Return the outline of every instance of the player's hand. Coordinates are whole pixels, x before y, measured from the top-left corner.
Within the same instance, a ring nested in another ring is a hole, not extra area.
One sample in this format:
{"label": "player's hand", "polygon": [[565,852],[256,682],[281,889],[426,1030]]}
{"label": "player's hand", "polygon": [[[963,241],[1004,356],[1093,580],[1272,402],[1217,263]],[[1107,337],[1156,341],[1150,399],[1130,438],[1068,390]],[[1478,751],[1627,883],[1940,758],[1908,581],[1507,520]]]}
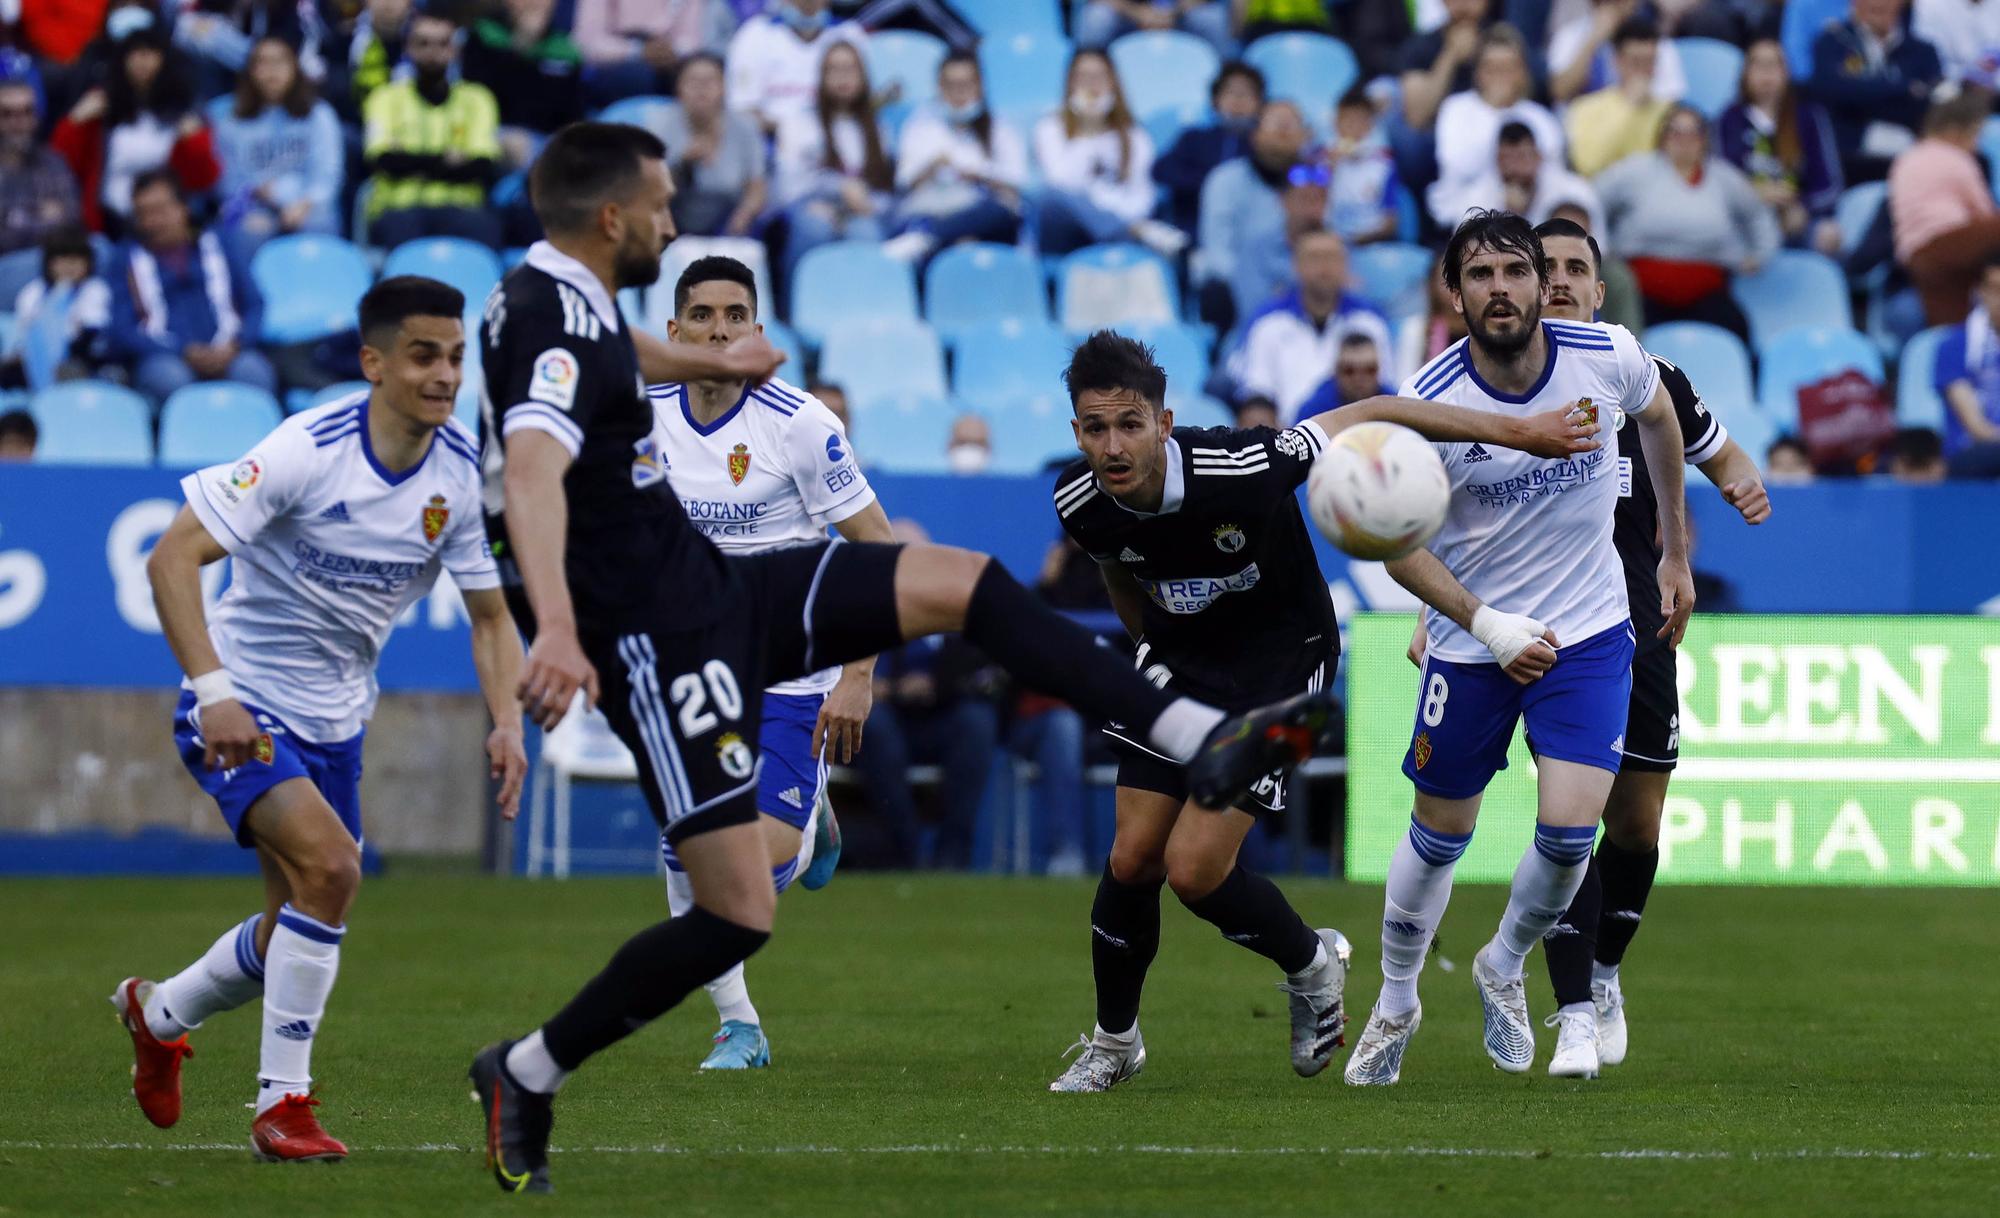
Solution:
{"label": "player's hand", "polygon": [[1427,632],[1425,623],[1420,616],[1406,653],[1410,663],[1422,669],[1427,647]]}
{"label": "player's hand", "polygon": [[1554,459],[1595,450],[1601,447],[1598,437],[1599,426],[1595,415],[1578,411],[1575,402],[1567,405],[1518,420],[1516,442],[1508,445],[1538,457]]}
{"label": "player's hand", "polygon": [[255,745],[262,733],[253,718],[240,701],[232,698],[210,704],[199,711],[199,725],[204,751],[204,766],[210,770],[232,770],[245,764],[252,758]]}
{"label": "player's hand", "polygon": [[597,672],[585,657],[573,631],[543,629],[539,632],[526,657],[517,696],[529,718],[546,731],[558,725],[570,707],[578,689],[584,690],[590,706],[596,706],[600,689]]}
{"label": "player's hand", "polygon": [[722,350],[732,376],[739,377],[755,384],[765,382],[788,357],[761,334],[752,332],[736,340]]}
{"label": "player's hand", "polygon": [[1771,508],[1767,490],[1759,479],[1750,478],[1726,484],[1720,488],[1725,501],[1738,510],[1748,525],[1759,525],[1770,518]]}
{"label": "player's hand", "polygon": [[811,739],[812,756],[849,765],[861,747],[864,727],[873,705],[872,679],[849,671],[844,673],[822,705],[815,723]]}
{"label": "player's hand", "polygon": [[1678,647],[1682,641],[1695,603],[1694,589],[1691,571],[1686,559],[1669,556],[1663,558],[1658,568],[1658,586],[1661,594],[1660,611],[1666,621],[1657,633],[1657,637],[1670,640],[1671,646]]}
{"label": "player's hand", "polygon": [[1510,678],[1523,685],[1530,684],[1544,675],[1553,667],[1557,657],[1556,651],[1557,641],[1553,632],[1545,630],[1539,638],[1529,643],[1511,662],[1504,666],[1504,670]]}
{"label": "player's hand", "polygon": [[490,778],[501,783],[496,803],[504,820],[513,821],[518,813],[522,786],[527,766],[527,761],[521,730],[512,726],[498,726],[489,735],[486,742]]}
{"label": "player's hand", "polygon": [[1545,674],[1555,661],[1555,649],[1561,645],[1552,630],[1531,617],[1497,610],[1490,606],[1480,606],[1469,623],[1470,633],[1494,655],[1495,660],[1510,677],[1520,683],[1527,684]]}

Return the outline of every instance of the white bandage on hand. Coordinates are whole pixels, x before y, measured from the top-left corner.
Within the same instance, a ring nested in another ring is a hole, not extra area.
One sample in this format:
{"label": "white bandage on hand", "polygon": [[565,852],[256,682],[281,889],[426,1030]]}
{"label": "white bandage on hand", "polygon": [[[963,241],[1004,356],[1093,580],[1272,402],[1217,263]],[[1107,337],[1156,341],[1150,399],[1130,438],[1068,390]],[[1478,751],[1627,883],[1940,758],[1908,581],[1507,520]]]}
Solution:
{"label": "white bandage on hand", "polygon": [[1482,606],[1476,612],[1471,624],[1471,632],[1477,640],[1486,646],[1503,668],[1511,665],[1528,646],[1540,639],[1547,629],[1542,623],[1530,617],[1498,611],[1489,606]]}
{"label": "white bandage on hand", "polygon": [[239,700],[239,695],[226,669],[217,669],[191,678],[190,685],[195,695],[198,708],[204,708],[224,700]]}

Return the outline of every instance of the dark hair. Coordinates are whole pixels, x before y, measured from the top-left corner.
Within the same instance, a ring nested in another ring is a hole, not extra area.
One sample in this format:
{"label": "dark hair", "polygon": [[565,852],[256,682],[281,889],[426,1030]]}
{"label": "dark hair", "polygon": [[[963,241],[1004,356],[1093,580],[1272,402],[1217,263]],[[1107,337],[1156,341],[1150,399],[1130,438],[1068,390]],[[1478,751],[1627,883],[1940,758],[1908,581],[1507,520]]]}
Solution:
{"label": "dark hair", "polygon": [[1163,406],[1167,387],[1166,373],[1157,363],[1154,349],[1148,345],[1107,330],[1097,330],[1075,348],[1063,378],[1074,410],[1081,394],[1087,391],[1127,390],[1135,393],[1157,411]]}
{"label": "dark hair", "polygon": [[[979,78],[982,103],[985,96],[983,70],[976,55],[971,50],[957,49],[950,52],[939,62],[938,74],[941,79],[946,68],[960,64],[970,66]],[[992,151],[993,118],[989,107],[982,104],[980,115],[968,125],[983,150],[990,155]]]}
{"label": "dark hair", "polygon": [[144,192],[158,186],[163,186],[172,192],[176,199],[185,206],[187,202],[186,194],[177,175],[170,167],[163,166],[137,173],[131,185],[130,198],[135,201]]}
{"label": "dark hair", "polygon": [[397,275],[376,282],[359,301],[359,330],[365,343],[384,349],[372,340],[384,330],[399,328],[409,317],[438,317],[461,320],[465,310],[465,300],[461,291],[438,280],[416,275]]}
{"label": "dark hair", "polygon": [[1796,436],[1789,434],[1784,434],[1775,439],[1768,447],[1765,455],[1766,465],[1771,457],[1781,450],[1789,450],[1794,451],[1802,457],[1808,457],[1808,450],[1802,441]]}
{"label": "dark hair", "polygon": [[[822,134],[821,167],[839,173],[847,172],[849,168],[842,163],[833,130],[836,119],[843,116],[851,117],[860,125],[863,136],[863,156],[858,175],[867,187],[878,192],[887,192],[894,186],[894,172],[883,144],[877,107],[873,98],[866,60],[852,43],[836,42],[826,48],[820,59],[819,77],[816,91],[815,110]],[[827,64],[834,53],[842,49],[855,57],[861,78],[861,92],[855,101],[844,106],[831,98],[826,84]]]}
{"label": "dark hair", "polygon": [[[274,44],[284,49],[290,58],[293,71],[292,83],[277,104],[293,118],[303,118],[310,114],[317,100],[316,89],[301,67],[297,50],[286,40],[275,35],[268,35],[257,40],[250,53],[251,60],[267,44]],[[264,102],[252,78],[249,62],[248,59],[239,75],[233,101],[232,112],[237,119],[251,119],[264,110]]]}
{"label": "dark hair", "polygon": [[1364,86],[1356,85],[1340,96],[1335,105],[1335,111],[1357,108],[1368,108],[1372,112],[1375,107]]}
{"label": "dark hair", "polygon": [[1267,95],[1267,84],[1263,73],[1253,65],[1241,60],[1232,59],[1221,64],[1211,83],[1209,94],[1212,106],[1216,103],[1223,87],[1231,77],[1239,77],[1249,82],[1256,91],[1260,106]]}
{"label": "dark hair", "polygon": [[1350,330],[1344,334],[1339,345],[1341,349],[1365,345],[1380,350],[1373,336],[1361,330]]}
{"label": "dark hair", "polygon": [[1641,16],[1631,16],[1620,22],[1615,28],[1610,39],[1610,44],[1615,51],[1632,42],[1658,42],[1660,38],[1660,30],[1654,22]]}
{"label": "dark hair", "polygon": [[1109,78],[1113,106],[1103,119],[1108,130],[1115,131],[1119,146],[1118,176],[1122,178],[1129,170],[1131,158],[1131,137],[1136,120],[1129,107],[1115,63],[1104,49],[1078,48],[1072,53],[1065,70],[1063,89],[1064,106],[1060,112],[1066,138],[1075,140],[1079,134],[1078,120],[1066,103],[1072,91],[1071,83],[1078,64],[1086,58],[1096,58],[1104,63]]}
{"label": "dark hair", "polygon": [[1979,127],[1991,113],[1990,95],[1981,89],[1967,88],[1952,96],[1933,101],[1926,112],[1922,124],[1922,133],[1929,134],[1949,130],[1964,130]]}
{"label": "dark hair", "polygon": [[[112,65],[105,79],[106,105],[104,123],[107,128],[131,122],[143,112],[151,112],[170,122],[193,109],[194,93],[183,57],[171,44],[165,32],[157,27],[148,27],[133,32],[115,45]],[[125,70],[126,62],[132,51],[149,48],[160,54],[163,60],[159,72],[143,99],[133,88]]]}
{"label": "dark hair", "polygon": [[1527,124],[1518,120],[1510,120],[1500,127],[1496,141],[1498,145],[1513,145],[1523,143],[1534,145],[1538,143],[1533,131]]}
{"label": "dark hair", "polygon": [[1892,442],[1893,459],[1904,462],[1928,464],[1942,459],[1943,453],[1942,440],[1938,432],[1928,427],[1906,427],[1897,429]]}
{"label": "dark hair", "polygon": [[695,259],[683,271],[676,282],[674,292],[674,311],[677,316],[685,309],[692,289],[699,284],[716,281],[732,282],[742,285],[749,294],[753,315],[757,307],[757,291],[754,273],[747,265],[736,259],[719,255],[710,255]]}
{"label": "dark hair", "polygon": [[726,63],[722,56],[712,51],[700,50],[689,54],[680,58],[676,70],[676,82],[680,73],[690,66],[697,64],[708,64],[726,76]]}
{"label": "dark hair", "polygon": [[645,160],[665,160],[666,150],[659,138],[639,127],[623,124],[590,121],[568,124],[548,140],[530,170],[530,196],[535,213],[547,232],[573,233],[589,224],[597,207],[613,195],[629,188],[641,171]]}
{"label": "dark hair", "polygon": [[1443,275],[1446,286],[1455,292],[1460,289],[1462,263],[1469,252],[1481,248],[1493,252],[1518,254],[1530,263],[1538,279],[1545,279],[1545,256],[1539,236],[1523,217],[1510,212],[1484,209],[1470,211],[1454,231],[1446,246],[1443,259]]}
{"label": "dark hair", "polygon": [[70,225],[50,230],[43,238],[40,249],[45,277],[50,262],[56,258],[69,257],[79,257],[85,259],[91,274],[96,272],[96,252],[87,231],[80,226]]}
{"label": "dark hair", "polygon": [[834,393],[846,398],[846,389],[839,383],[815,378],[807,384],[806,391],[810,396],[821,397],[828,393]]}
{"label": "dark hair", "polygon": [[1564,218],[1552,218],[1534,227],[1534,234],[1544,242],[1551,237],[1579,238],[1586,242],[1590,251],[1594,273],[1602,267],[1601,250],[1593,235],[1581,225]]}
{"label": "dark hair", "polygon": [[17,438],[24,438],[31,449],[38,443],[39,429],[32,415],[26,409],[16,409],[0,413],[0,439]]}
{"label": "dark hair", "polygon": [[1753,38],[1746,50],[1743,68],[1738,80],[1737,100],[1748,105],[1747,75],[1751,68],[1751,53],[1758,45],[1768,43],[1777,51],[1780,63],[1785,65],[1786,71],[1784,90],[1778,103],[1772,140],[1772,152],[1781,164],[1796,171],[1801,167],[1804,155],[1799,110],[1800,101],[1798,84],[1791,78],[1788,61],[1782,44],[1774,37]]}

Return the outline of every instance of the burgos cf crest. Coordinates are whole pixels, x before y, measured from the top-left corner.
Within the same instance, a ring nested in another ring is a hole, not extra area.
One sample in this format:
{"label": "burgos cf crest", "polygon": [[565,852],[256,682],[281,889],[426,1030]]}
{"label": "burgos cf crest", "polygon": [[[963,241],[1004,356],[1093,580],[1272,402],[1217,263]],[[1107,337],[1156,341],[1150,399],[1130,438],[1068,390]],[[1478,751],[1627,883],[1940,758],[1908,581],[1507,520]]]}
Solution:
{"label": "burgos cf crest", "polygon": [[751,462],[751,455],[746,444],[738,443],[727,457],[727,467],[733,484],[740,485],[746,476]]}
{"label": "burgos cf crest", "polygon": [[723,734],[717,741],[717,753],[720,766],[730,778],[740,780],[749,779],[754,768],[754,760],[751,750],[740,736],[732,732]]}
{"label": "burgos cf crest", "polygon": [[441,495],[432,495],[428,505],[422,511],[421,519],[423,532],[427,542],[436,543],[447,526],[450,513],[445,497]]}
{"label": "burgos cf crest", "polygon": [[1223,524],[1215,529],[1213,533],[1214,541],[1218,549],[1226,553],[1234,553],[1240,551],[1246,545],[1246,538],[1241,529],[1234,524]]}

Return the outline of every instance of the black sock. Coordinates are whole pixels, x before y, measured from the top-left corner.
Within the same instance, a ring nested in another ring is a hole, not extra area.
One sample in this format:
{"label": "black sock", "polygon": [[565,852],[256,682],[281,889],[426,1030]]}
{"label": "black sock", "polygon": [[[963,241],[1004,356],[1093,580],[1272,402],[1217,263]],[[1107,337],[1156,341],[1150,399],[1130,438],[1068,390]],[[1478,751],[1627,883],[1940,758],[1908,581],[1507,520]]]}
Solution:
{"label": "black sock", "polygon": [[1600,921],[1602,890],[1599,870],[1594,858],[1587,868],[1583,881],[1569,907],[1544,937],[1543,943],[1552,989],[1559,1006],[1591,1001],[1591,967]]}
{"label": "black sock", "polygon": [[1607,837],[1599,845],[1595,862],[1602,875],[1603,900],[1595,954],[1596,962],[1609,966],[1619,965],[1637,930],[1660,863],[1658,848],[1635,853],[1615,846]]}
{"label": "black sock", "polygon": [[1160,934],[1160,881],[1128,885],[1116,879],[1107,863],[1091,909],[1092,962],[1096,993],[1098,1027],[1108,1033],[1121,1034],[1132,1028],[1136,1022],[1144,979],[1158,949]]}
{"label": "black sock", "polygon": [[568,1004],[543,1026],[544,1042],[551,1058],[565,1070],[575,1070],[585,1059],[624,1038],[675,1006],[686,995],[752,955],[770,938],[769,932],[752,930],[696,907],[687,914],[642,930],[621,946],[603,970],[583,986]]}
{"label": "black sock", "polygon": [[1274,961],[1289,975],[1308,969],[1322,944],[1317,934],[1304,923],[1274,883],[1267,878],[1245,871],[1239,864],[1221,884],[1206,896],[1182,902],[1192,912],[1216,926],[1226,938]]}

